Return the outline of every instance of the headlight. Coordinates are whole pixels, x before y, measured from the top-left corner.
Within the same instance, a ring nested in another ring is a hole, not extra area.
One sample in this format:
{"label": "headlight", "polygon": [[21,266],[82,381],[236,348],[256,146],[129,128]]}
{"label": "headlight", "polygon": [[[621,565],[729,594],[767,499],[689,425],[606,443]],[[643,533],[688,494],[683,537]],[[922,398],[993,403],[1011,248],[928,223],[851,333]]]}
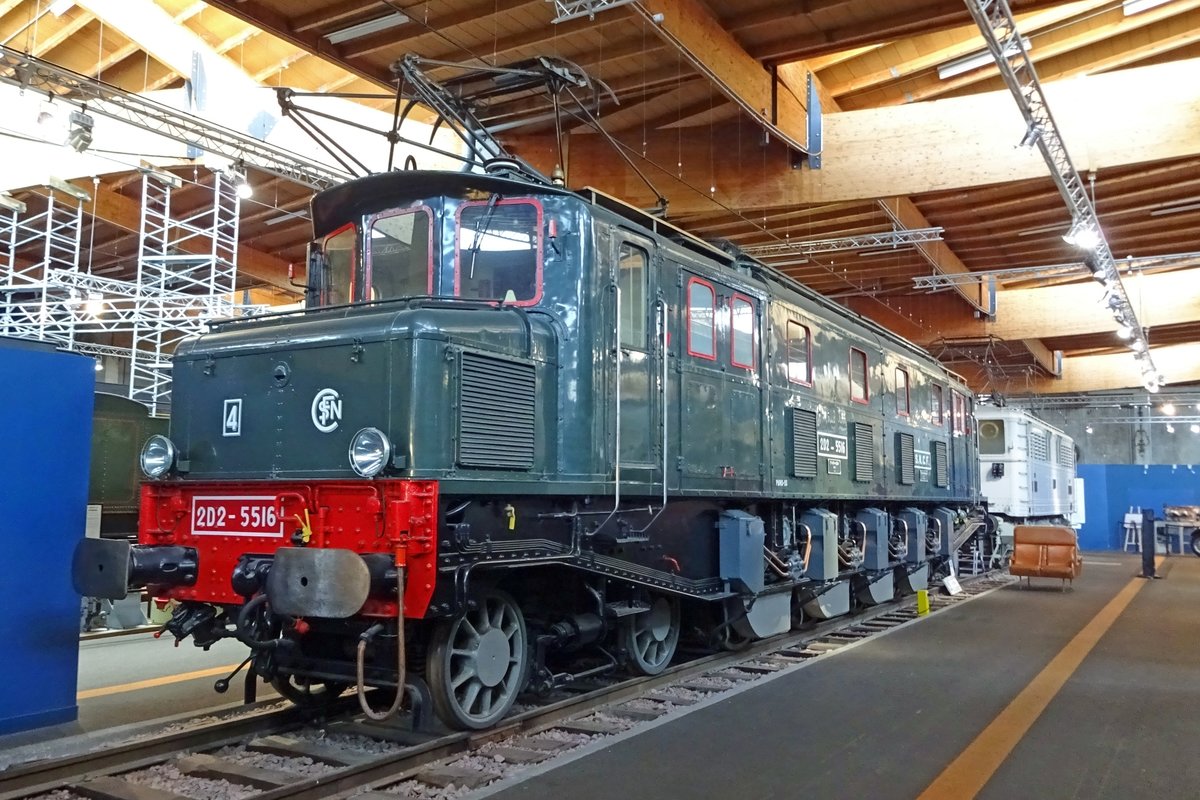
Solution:
{"label": "headlight", "polygon": [[166,436],[155,434],[148,439],[142,449],[140,456],[140,466],[145,475],[150,478],[159,478],[166,474],[173,467],[176,457],[176,448]]}
{"label": "headlight", "polygon": [[350,464],[356,473],[364,477],[373,477],[381,473],[391,460],[392,452],[392,444],[386,435],[378,428],[368,427],[358,431],[353,438],[349,450]]}

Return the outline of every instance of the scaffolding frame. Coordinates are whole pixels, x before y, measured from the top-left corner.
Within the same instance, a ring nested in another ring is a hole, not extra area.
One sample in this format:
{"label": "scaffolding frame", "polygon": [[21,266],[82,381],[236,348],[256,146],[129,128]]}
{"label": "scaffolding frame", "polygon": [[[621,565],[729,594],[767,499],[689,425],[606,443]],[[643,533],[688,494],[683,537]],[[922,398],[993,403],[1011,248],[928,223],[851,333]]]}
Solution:
{"label": "scaffolding frame", "polygon": [[[147,405],[153,415],[165,409],[171,385],[170,355],[182,340],[206,332],[209,321],[263,312],[267,306],[236,303],[237,264],[240,204],[235,176],[214,170],[211,185],[196,184],[212,192],[211,202],[202,203],[195,211],[181,214],[172,206],[172,192],[179,180],[167,173],[143,172],[136,281],[109,278],[82,271],[79,263],[83,205],[81,197],[69,215],[50,189],[47,210],[24,219],[18,212],[0,216],[0,239],[8,248],[0,262],[0,333],[48,341],[80,353],[129,360],[128,396]],[[81,341],[81,335],[126,334],[132,337],[130,347]],[[27,266],[17,261],[17,250],[37,246],[42,258]]]}

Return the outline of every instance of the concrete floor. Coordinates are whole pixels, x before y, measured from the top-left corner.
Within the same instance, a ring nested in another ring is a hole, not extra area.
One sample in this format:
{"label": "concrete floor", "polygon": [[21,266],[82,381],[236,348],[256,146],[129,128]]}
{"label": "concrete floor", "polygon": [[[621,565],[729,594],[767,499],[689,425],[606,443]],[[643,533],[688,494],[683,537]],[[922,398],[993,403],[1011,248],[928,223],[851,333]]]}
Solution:
{"label": "concrete floor", "polygon": [[[1070,593],[1058,592],[1057,582],[1035,581],[1033,591],[1014,585],[669,722],[505,787],[492,794],[502,800],[701,798],[760,800],[803,796],[909,800],[920,795],[1139,571],[1138,558],[1099,552],[1085,558],[1085,572]],[[986,798],[1200,797],[1200,767],[1186,755],[1200,709],[1200,679],[1196,642],[1200,627],[1200,559],[1176,556],[1159,568],[1166,580],[1147,582],[978,794]],[[930,794],[959,800],[963,794]]]}
{"label": "concrete floor", "polygon": [[[1010,586],[650,729],[493,790],[503,800],[612,798],[792,798],[798,796],[916,798],[1011,702],[1140,569],[1137,556],[1098,552],[1085,556],[1085,572],[1072,591],[1061,593],[1053,581],[1035,582],[1033,591]],[[1045,708],[979,793],[982,798],[1040,797],[1107,798],[1200,796],[1200,766],[1186,756],[1199,710],[1200,559],[1175,556],[1159,567],[1166,580],[1147,582]],[[224,641],[208,652],[139,634],[84,642],[80,656],[80,717],[77,724],[0,738],[0,754],[9,747],[239,702],[241,681],[224,697],[212,692],[212,682],[245,654],[240,643]]]}

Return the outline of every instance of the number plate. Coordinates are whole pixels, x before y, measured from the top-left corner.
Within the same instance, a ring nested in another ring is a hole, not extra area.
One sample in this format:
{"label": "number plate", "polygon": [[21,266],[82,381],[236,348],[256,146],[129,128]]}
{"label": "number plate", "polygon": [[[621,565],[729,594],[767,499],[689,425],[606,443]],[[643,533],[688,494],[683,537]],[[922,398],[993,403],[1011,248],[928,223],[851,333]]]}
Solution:
{"label": "number plate", "polygon": [[208,535],[271,537],[281,536],[283,532],[283,522],[274,496],[197,496],[192,499],[192,533],[197,536]]}

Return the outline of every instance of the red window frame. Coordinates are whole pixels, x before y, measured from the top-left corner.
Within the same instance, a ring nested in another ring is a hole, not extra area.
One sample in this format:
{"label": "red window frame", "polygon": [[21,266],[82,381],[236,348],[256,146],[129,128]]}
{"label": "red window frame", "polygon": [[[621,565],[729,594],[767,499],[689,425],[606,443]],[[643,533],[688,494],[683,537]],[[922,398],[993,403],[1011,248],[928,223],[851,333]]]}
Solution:
{"label": "red window frame", "polygon": [[[716,337],[716,292],[713,284],[703,279],[694,276],[689,278],[685,288],[686,295],[687,351],[688,355],[707,360],[715,361],[717,348]],[[693,317],[692,310],[692,288],[693,284],[703,286],[708,289],[712,300],[711,310],[712,314],[710,325],[712,346],[712,350],[709,354],[695,351],[692,346]]]}
{"label": "red window frame", "polygon": [[[536,210],[536,291],[534,297],[528,300],[518,300],[510,305],[521,307],[533,306],[540,302],[543,294],[544,240],[543,228],[544,224],[544,209],[542,203],[536,198],[506,198],[496,201],[496,206],[521,204],[534,206]],[[454,296],[459,298],[461,289],[461,253],[462,235],[461,217],[464,211],[471,207],[489,205],[487,200],[463,202],[455,212],[455,221]],[[501,302],[502,298],[495,298],[488,302]]]}
{"label": "red window frame", "polygon": [[[911,411],[910,376],[906,367],[896,367],[896,374],[897,415],[901,417],[910,417]],[[900,410],[900,405],[899,401],[900,395],[899,389],[901,380],[901,376],[903,376],[904,396],[904,410]]]}
{"label": "red window frame", "polygon": [[933,421],[934,425],[941,425],[945,422],[944,411],[944,406],[943,387],[938,384],[932,384],[932,403],[933,407],[932,411]]}
{"label": "red window frame", "polygon": [[[730,363],[734,366],[753,370],[756,366],[757,324],[755,304],[752,298],[735,292],[730,299]],[[739,302],[749,305],[751,326],[750,331],[751,357],[749,364],[739,362],[736,358],[736,346],[738,334],[735,323],[736,317],[736,307]]]}
{"label": "red window frame", "polygon": [[413,214],[424,211],[427,215],[429,248],[426,267],[427,279],[427,294],[433,295],[433,254],[434,246],[433,235],[434,229],[432,208],[426,205],[420,205],[407,208],[391,210],[377,214],[369,218],[364,229],[367,233],[364,239],[365,245],[364,249],[365,255],[364,286],[372,286],[373,268],[372,251],[370,245],[370,232],[378,221],[407,214]]}
{"label": "red window frame", "polygon": [[[849,359],[849,388],[851,401],[860,404],[868,404],[870,399],[869,380],[869,359],[866,351],[855,347],[851,347]],[[863,393],[862,397],[856,397],[854,391],[855,354],[862,356],[862,375]]]}
{"label": "red window frame", "polygon": [[[322,252],[328,259],[328,242],[348,230],[354,230],[356,235],[354,245],[350,250],[351,257],[350,270],[350,284],[348,288],[347,303],[355,303],[357,283],[356,279],[357,269],[358,244],[356,223],[352,221],[341,226],[321,239]],[[329,287],[325,286],[323,293],[323,301],[327,303],[329,298]]]}
{"label": "red window frame", "polygon": [[[785,333],[785,352],[788,380],[792,383],[808,387],[812,387],[812,340],[810,328],[799,321],[788,319]],[[792,343],[797,338],[792,336],[793,326],[803,331],[806,351],[805,358],[805,373],[803,379],[797,379],[792,376],[791,366],[792,362],[791,355]]]}

